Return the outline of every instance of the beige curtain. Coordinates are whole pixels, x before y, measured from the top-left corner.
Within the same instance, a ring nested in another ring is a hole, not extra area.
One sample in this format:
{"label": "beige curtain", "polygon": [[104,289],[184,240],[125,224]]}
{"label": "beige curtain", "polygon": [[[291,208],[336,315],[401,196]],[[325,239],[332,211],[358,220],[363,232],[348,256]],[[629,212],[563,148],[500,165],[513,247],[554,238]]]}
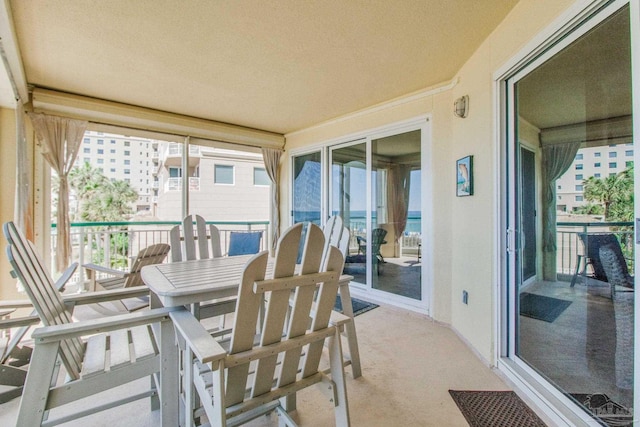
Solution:
{"label": "beige curtain", "polygon": [[271,205],[271,248],[275,250],[280,233],[280,197],[279,193],[280,175],[279,163],[282,155],[282,150],[270,148],[262,148],[263,159],[266,171],[272,183],[271,186],[271,194],[272,198]]}
{"label": "beige curtain", "polygon": [[412,169],[410,165],[392,165],[389,170],[388,200],[389,204],[389,210],[393,219],[394,232],[395,236],[395,242],[398,242],[405,230],[407,221],[410,185],[410,174]]}
{"label": "beige curtain", "polygon": [[542,173],[543,189],[544,193],[542,202],[543,220],[543,279],[553,281],[557,280],[556,261],[557,244],[556,239],[556,180],[562,176],[572,164],[581,145],[580,141],[568,143],[542,145]]}
{"label": "beige curtain", "polygon": [[28,239],[33,241],[34,237],[31,200],[32,198],[32,185],[30,171],[32,170],[31,161],[25,135],[25,129],[23,103],[19,100],[16,107],[16,183],[14,213],[14,221],[16,225],[24,234]]}
{"label": "beige curtain", "polygon": [[33,125],[38,140],[42,147],[42,154],[51,167],[55,170],[59,178],[59,185],[57,215],[57,225],[56,270],[61,272],[69,263],[71,253],[70,236],[70,222],[68,210],[68,196],[69,192],[67,178],[75,160],[85,131],[88,123],[87,121],[75,120],[62,117],[46,115],[41,113],[28,113]]}

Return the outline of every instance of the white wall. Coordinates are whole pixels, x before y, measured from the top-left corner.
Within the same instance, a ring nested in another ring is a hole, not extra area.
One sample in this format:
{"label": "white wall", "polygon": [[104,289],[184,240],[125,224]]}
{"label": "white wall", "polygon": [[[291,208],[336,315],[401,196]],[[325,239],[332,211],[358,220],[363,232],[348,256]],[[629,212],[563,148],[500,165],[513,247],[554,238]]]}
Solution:
{"label": "white wall", "polygon": [[[406,103],[393,102],[389,108],[376,108],[311,128],[286,135],[286,154],[282,164],[282,217],[287,219],[290,208],[288,189],[290,176],[288,155],[290,150],[331,140],[339,137],[426,114],[432,114],[433,159],[424,171],[433,173],[434,208],[433,319],[451,324],[487,361],[495,362],[494,318],[496,311],[494,304],[494,288],[497,284],[499,273],[495,267],[497,226],[497,200],[500,188],[497,180],[498,162],[498,136],[495,131],[495,99],[493,73],[572,3],[568,0],[522,0],[462,67],[458,73],[459,83],[448,91],[414,100],[408,95]],[[468,155],[474,155],[474,196],[455,198],[455,160]],[[463,95],[469,95],[470,101],[469,115],[466,119],[454,118],[452,112],[453,100]],[[469,291],[469,305],[464,305],[461,299],[463,290]]]}

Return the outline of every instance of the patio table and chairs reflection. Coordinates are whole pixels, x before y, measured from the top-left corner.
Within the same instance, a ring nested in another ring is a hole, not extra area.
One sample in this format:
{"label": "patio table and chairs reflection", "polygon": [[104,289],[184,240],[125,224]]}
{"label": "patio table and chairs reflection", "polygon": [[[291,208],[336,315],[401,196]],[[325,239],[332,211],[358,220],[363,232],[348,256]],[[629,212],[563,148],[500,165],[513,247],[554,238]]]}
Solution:
{"label": "patio table and chairs reflection", "polygon": [[[296,224],[285,231],[279,240],[273,259],[266,250],[251,256],[247,239],[238,248],[245,253],[237,256],[221,256],[215,248],[216,236],[213,227],[202,235],[183,225],[192,221],[190,216],[182,225],[179,239],[171,242],[183,253],[189,253],[192,240],[215,243],[210,257],[191,259],[142,267],[141,276],[147,286],[78,294],[81,304],[149,295],[150,309],[75,323],[65,311],[70,299],[56,291],[51,278],[34,248],[14,226],[5,226],[10,263],[16,275],[23,284],[44,326],[33,333],[35,344],[20,407],[17,425],[43,425],[69,421],[142,398],[151,397],[152,409],[159,409],[162,425],[239,425],[275,411],[284,425],[296,425],[289,414],[296,406],[295,393],[314,384],[321,384],[334,408],[336,426],[350,425],[344,366],[351,365],[354,378],[361,374],[348,287],[350,276],[343,276],[344,254],[339,246],[350,239],[334,227],[328,231],[309,223],[304,236],[302,256],[297,255],[304,224]],[[95,407],[70,414],[67,404],[140,378],[148,375],[152,379],[149,391],[114,402],[93,401]],[[211,332],[201,320],[216,316],[231,318],[232,327]],[[332,311],[339,291],[343,300],[344,314]],[[67,378],[58,381],[58,357],[62,360]],[[342,354],[342,335],[347,337],[349,358]]]}

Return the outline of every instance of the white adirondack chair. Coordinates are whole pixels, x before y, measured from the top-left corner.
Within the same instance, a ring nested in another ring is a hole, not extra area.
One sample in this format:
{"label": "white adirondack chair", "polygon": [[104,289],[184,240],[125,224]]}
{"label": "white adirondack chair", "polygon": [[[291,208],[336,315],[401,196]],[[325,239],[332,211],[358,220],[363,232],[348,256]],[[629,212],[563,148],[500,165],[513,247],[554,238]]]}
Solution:
{"label": "white adirondack chair", "polygon": [[[204,409],[205,421],[216,426],[239,425],[272,411],[278,411],[282,425],[296,426],[287,411],[295,409],[295,392],[321,382],[324,390],[329,390],[329,398],[335,408],[336,426],[349,426],[349,415],[340,336],[340,328],[351,320],[333,311],[343,259],[339,249],[331,248],[326,272],[320,272],[324,237],[320,228],[312,224],[308,232],[300,274],[294,274],[302,224],[289,228],[279,241],[274,268],[273,279],[265,280],[268,252],[264,251],[253,257],[246,266],[238,293],[238,304],[232,337],[227,351],[218,342],[211,338],[197,320],[188,312],[172,313],[172,318],[184,350],[184,378],[191,378]],[[318,369],[325,339],[329,340],[330,376]],[[262,302],[267,299],[266,313],[256,335],[256,327]],[[285,323],[292,290],[294,294],[289,321]],[[188,416],[200,416],[201,412],[186,409]],[[314,304],[316,289],[319,295]],[[187,402],[196,400],[186,397]]]}
{"label": "white adirondack chair", "polygon": [[[33,346],[25,344],[24,339],[28,331],[31,327],[40,323],[40,319],[34,309],[28,316],[12,317],[13,310],[24,308],[34,308],[29,300],[7,300],[0,302],[0,313],[9,313],[0,320],[0,385],[6,386],[0,393],[0,404],[4,403],[21,395],[23,389],[27,371],[23,367],[30,362]],[[76,271],[78,263],[74,263],[67,268],[56,282],[55,287],[62,293],[66,284]],[[32,243],[27,240],[27,244],[35,250]]]}
{"label": "white adirondack chair", "polygon": [[[90,283],[90,291],[120,289],[141,286],[145,285],[141,277],[141,271],[144,266],[158,264],[163,262],[170,250],[170,245],[163,243],[159,243],[150,246],[139,251],[134,260],[128,272],[110,268],[90,263],[83,265]],[[140,298],[131,298],[120,301],[112,301],[108,303],[102,303],[91,306],[100,313],[107,315],[118,314],[135,311],[147,307],[149,303],[147,296]],[[107,277],[98,278],[98,272]]]}
{"label": "white adirondack chair", "polygon": [[[200,259],[216,258],[222,256],[220,241],[220,233],[218,229],[215,225],[211,224],[207,227],[206,222],[203,217],[199,215],[195,215],[196,225],[195,234],[193,224],[193,215],[189,215],[183,219],[182,224],[174,226],[170,231],[171,259],[172,262]],[[198,249],[196,254],[196,240]]]}
{"label": "white adirondack chair", "polygon": [[[152,407],[158,407],[156,386],[136,395],[128,395],[111,402],[91,401],[78,412],[54,418],[57,414],[52,411],[56,408],[120,385],[158,373],[160,363],[159,348],[148,325],[169,321],[169,309],[158,309],[82,322],[73,323],[70,311],[75,303],[91,303],[144,295],[150,291],[145,287],[131,288],[120,291],[106,291],[76,295],[75,299],[63,298],[56,288],[47,269],[34,249],[11,222],[4,224],[3,231],[8,241],[7,254],[13,272],[22,283],[45,328],[38,328],[32,335],[35,345],[25,384],[17,422],[17,426],[53,425],[146,397],[152,397]],[[59,357],[67,373],[67,381],[63,384],[57,384],[57,361]],[[86,342],[80,339],[84,336],[90,336]]]}

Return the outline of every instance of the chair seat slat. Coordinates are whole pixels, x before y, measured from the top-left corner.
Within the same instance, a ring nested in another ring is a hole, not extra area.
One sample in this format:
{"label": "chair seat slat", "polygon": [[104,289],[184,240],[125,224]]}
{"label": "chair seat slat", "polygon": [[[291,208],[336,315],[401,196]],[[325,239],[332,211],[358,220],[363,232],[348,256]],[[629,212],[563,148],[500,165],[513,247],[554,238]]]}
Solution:
{"label": "chair seat slat", "polygon": [[133,351],[136,361],[155,356],[159,352],[152,337],[151,332],[147,326],[140,326],[130,329],[132,339]]}
{"label": "chair seat slat", "polygon": [[109,338],[109,349],[110,369],[111,369],[131,363],[132,359],[131,355],[129,335],[128,330],[122,329],[110,333]]}
{"label": "chair seat slat", "polygon": [[105,334],[99,334],[91,337],[87,340],[85,355],[83,363],[82,377],[87,378],[104,372],[106,364],[106,359],[107,337]]}

